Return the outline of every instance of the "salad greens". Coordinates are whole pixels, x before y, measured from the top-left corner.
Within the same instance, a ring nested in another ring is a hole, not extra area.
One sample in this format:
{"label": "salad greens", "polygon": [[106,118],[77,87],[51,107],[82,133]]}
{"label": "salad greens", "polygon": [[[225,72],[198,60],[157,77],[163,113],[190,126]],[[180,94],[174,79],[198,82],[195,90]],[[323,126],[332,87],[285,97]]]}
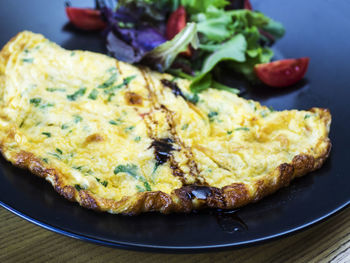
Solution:
{"label": "salad greens", "polygon": [[[209,88],[225,89],[238,92],[219,83],[219,74],[221,67],[226,67],[244,76],[251,81],[255,81],[254,65],[271,61],[273,53],[269,46],[284,35],[285,31],[281,23],[277,22],[257,11],[244,9],[244,0],[131,0],[108,1],[98,0],[98,7],[109,26],[105,31],[107,35],[107,48],[111,55],[121,60],[131,63],[143,63],[162,72],[169,72],[177,76],[188,78],[192,80],[191,91],[197,93]],[[177,30],[174,39],[166,39],[167,30]],[[175,13],[181,8],[185,8],[184,17],[179,17],[181,13]],[[182,27],[179,23],[184,18],[186,22]],[[177,27],[169,29],[169,24]]]}

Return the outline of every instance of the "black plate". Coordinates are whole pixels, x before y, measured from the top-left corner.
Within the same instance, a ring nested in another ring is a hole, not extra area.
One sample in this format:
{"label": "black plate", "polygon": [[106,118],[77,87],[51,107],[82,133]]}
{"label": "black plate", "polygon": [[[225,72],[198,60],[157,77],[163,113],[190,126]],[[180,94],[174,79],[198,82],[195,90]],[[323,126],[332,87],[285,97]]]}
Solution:
{"label": "black plate", "polygon": [[[215,248],[234,247],[260,242],[291,233],[320,221],[345,207],[350,201],[350,178],[348,172],[350,141],[348,132],[350,87],[350,76],[349,72],[350,50],[348,42],[350,4],[347,0],[331,1],[311,1],[297,0],[291,1],[266,0],[252,2],[255,7],[283,23],[287,30],[287,35],[275,46],[279,57],[296,57],[309,56],[311,60],[305,81],[294,87],[279,91],[261,87],[257,89],[248,89],[246,97],[256,99],[279,110],[286,109],[307,109],[314,106],[330,108],[333,118],[330,137],[333,143],[331,156],[321,169],[293,182],[290,187],[285,188],[257,203],[245,207],[234,213],[219,213],[211,211],[203,211],[198,213],[165,215],[155,214],[146,214],[134,217],[129,217],[99,213],[84,209],[60,197],[47,182],[12,166],[0,158],[0,204],[26,219],[53,231],[77,238],[119,247],[127,247],[136,249],[181,250],[202,250]],[[93,34],[85,34],[71,31],[69,27],[65,26],[66,20],[62,1],[27,1],[1,0],[0,5],[0,46],[4,45],[16,33],[25,29],[44,34],[48,38],[68,49],[85,49],[94,51],[105,52],[103,41]]]}

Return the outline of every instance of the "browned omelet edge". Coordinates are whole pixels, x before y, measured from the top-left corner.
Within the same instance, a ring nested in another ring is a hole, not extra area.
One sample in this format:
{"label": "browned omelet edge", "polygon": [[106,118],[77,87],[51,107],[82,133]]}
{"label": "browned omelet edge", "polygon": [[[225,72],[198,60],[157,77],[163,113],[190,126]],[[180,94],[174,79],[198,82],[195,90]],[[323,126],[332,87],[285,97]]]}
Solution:
{"label": "browned omelet edge", "polygon": [[[310,172],[320,168],[329,155],[331,148],[331,143],[328,137],[328,129],[326,128],[324,134],[321,136],[314,149],[314,155],[295,155],[291,163],[283,163],[276,167],[273,172],[267,175],[262,179],[256,181],[253,185],[249,185],[242,183],[235,183],[221,188],[202,186],[184,186],[178,189],[173,190],[170,195],[160,191],[144,192],[138,193],[132,196],[126,197],[119,201],[99,197],[88,190],[76,190],[72,185],[65,185],[61,179],[62,175],[54,169],[46,167],[44,163],[31,152],[22,151],[16,154],[14,160],[10,160],[6,158],[4,144],[0,141],[0,150],[3,156],[14,165],[23,169],[27,169],[34,174],[45,179],[51,183],[56,191],[68,200],[78,202],[81,206],[98,211],[107,211],[111,213],[117,213],[133,215],[145,212],[158,211],[162,213],[183,212],[189,212],[195,209],[206,208],[234,209],[259,200],[283,187],[288,186],[293,179],[304,175]],[[318,113],[325,127],[329,127],[331,120],[331,115],[328,109],[317,108],[313,108],[308,111]],[[0,52],[0,66],[5,65],[10,55],[9,46],[17,36],[15,36],[8,42]],[[192,193],[194,190],[198,191],[204,190],[206,199],[198,199]]]}

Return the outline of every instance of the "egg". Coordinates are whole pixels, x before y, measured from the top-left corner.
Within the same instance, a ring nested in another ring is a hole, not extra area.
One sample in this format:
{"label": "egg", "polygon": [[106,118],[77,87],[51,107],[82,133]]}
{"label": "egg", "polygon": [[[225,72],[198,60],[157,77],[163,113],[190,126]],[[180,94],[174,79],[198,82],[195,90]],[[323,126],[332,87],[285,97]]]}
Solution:
{"label": "egg", "polygon": [[78,202],[84,207],[114,213],[134,214],[150,211],[159,211],[163,213],[184,212],[206,207],[230,209],[254,202],[284,186],[288,185],[292,179],[319,168],[328,156],[331,146],[328,136],[331,119],[329,110],[318,108],[307,110],[275,111],[254,101],[246,100],[226,91],[209,89],[199,94],[191,94],[189,81],[128,64],[104,55],[86,51],[67,51],[39,34],[24,31],[9,41],[0,53],[0,145],[3,156],[14,165],[25,168],[49,181],[59,193],[69,200]]}

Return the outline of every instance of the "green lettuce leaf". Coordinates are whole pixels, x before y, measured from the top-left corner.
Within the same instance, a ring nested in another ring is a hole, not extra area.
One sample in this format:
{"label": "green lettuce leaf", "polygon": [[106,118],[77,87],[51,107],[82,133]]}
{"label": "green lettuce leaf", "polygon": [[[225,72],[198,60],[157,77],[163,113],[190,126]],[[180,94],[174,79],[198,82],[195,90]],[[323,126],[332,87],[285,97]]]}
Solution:
{"label": "green lettuce leaf", "polygon": [[209,72],[219,63],[223,61],[227,61],[244,62],[246,59],[245,53],[247,46],[246,40],[242,34],[238,34],[228,41],[222,45],[218,45],[217,50],[210,54],[205,60],[201,72],[198,72],[196,78],[192,82],[190,87],[191,91],[197,93],[202,91],[208,88],[213,87],[213,83],[212,76]]}
{"label": "green lettuce leaf", "polygon": [[226,60],[231,60],[239,62],[244,62],[246,58],[245,57],[245,52],[247,48],[247,44],[246,40],[242,34],[237,34],[239,35],[236,35],[231,39],[225,43],[221,45],[221,47],[207,57],[204,62],[201,72],[201,74],[205,74],[210,71],[220,62]]}
{"label": "green lettuce leaf", "polygon": [[282,24],[278,22],[271,19],[270,18],[268,24],[263,27],[263,30],[267,32],[272,35],[275,39],[279,39],[283,37],[285,33],[285,30]]}
{"label": "green lettuce leaf", "polygon": [[183,52],[187,49],[189,44],[195,49],[198,47],[197,28],[196,23],[188,23],[185,28],[172,39],[160,45],[149,52],[144,57],[143,61],[148,64],[155,65],[158,70],[162,72],[168,69],[171,65],[179,53]]}
{"label": "green lettuce leaf", "polygon": [[229,1],[225,0],[180,0],[181,5],[183,5],[186,9],[186,10],[189,14],[193,14],[205,12],[209,6],[213,6],[217,8],[223,8],[229,4]]}
{"label": "green lettuce leaf", "polygon": [[223,41],[232,36],[233,31],[229,27],[230,23],[232,23],[232,18],[230,14],[221,9],[216,8],[213,6],[209,6],[206,13],[201,13],[194,17],[193,19],[198,23],[197,30],[204,35],[209,40],[217,41],[218,42]]}

